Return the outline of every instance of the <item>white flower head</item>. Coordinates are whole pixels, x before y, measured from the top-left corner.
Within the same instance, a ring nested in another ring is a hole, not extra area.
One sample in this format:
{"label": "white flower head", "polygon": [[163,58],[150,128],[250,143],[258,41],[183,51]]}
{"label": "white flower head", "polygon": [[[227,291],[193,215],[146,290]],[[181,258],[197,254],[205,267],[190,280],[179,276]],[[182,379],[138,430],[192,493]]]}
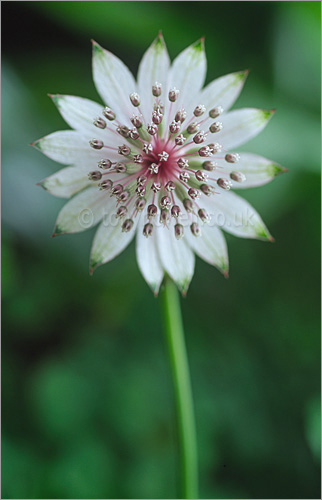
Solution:
{"label": "white flower head", "polygon": [[[250,108],[228,111],[238,97],[247,75],[247,71],[233,73],[219,78],[203,88],[206,72],[206,59],[203,39],[185,49],[171,64],[162,35],[160,34],[142,57],[136,81],[127,67],[115,56],[93,41],[93,76],[95,84],[104,104],[100,105],[87,99],[64,95],[51,95],[61,114],[72,130],[55,132],[32,144],[53,160],[68,166],[39,183],[56,197],[71,198],[58,215],[54,235],[79,232],[100,223],[93,242],[90,263],[90,271],[114,258],[127,246],[136,234],[137,261],[143,275],[156,295],[166,272],[175,281],[182,292],[186,293],[194,271],[195,253],[228,275],[228,254],[222,229],[237,236],[268,240],[272,239],[261,218],[249,203],[231,191],[236,188],[253,187],[267,183],[284,169],[272,161],[250,153],[237,154],[234,149],[257,135],[266,125],[274,112]],[[220,115],[220,122],[213,121]],[[213,143],[214,137],[221,143]]]}

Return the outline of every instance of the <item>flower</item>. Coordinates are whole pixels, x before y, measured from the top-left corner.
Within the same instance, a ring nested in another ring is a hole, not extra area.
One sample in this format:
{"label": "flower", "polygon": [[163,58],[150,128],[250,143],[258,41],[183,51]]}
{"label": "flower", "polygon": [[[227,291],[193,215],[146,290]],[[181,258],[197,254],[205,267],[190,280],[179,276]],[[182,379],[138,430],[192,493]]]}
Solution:
{"label": "flower", "polygon": [[79,232],[100,223],[93,242],[90,260],[90,270],[113,259],[127,246],[136,234],[136,252],[139,269],[156,295],[166,272],[173,279],[182,292],[186,292],[194,272],[194,253],[228,275],[228,257],[225,239],[221,229],[240,237],[273,240],[259,215],[248,202],[229,190],[253,187],[267,183],[286,169],[272,161],[251,153],[236,153],[235,148],[257,135],[267,124],[275,111],[246,108],[228,112],[243,87],[248,71],[237,72],[218,78],[203,89],[206,71],[206,59],[203,39],[188,47],[170,64],[163,37],[160,33],[141,59],[136,82],[128,68],[115,56],[93,41],[93,79],[106,107],[86,99],[67,95],[50,95],[62,116],[73,130],[57,131],[32,144],[50,158],[67,166],[38,184],[55,196],[71,199],[59,213],[53,235]]}

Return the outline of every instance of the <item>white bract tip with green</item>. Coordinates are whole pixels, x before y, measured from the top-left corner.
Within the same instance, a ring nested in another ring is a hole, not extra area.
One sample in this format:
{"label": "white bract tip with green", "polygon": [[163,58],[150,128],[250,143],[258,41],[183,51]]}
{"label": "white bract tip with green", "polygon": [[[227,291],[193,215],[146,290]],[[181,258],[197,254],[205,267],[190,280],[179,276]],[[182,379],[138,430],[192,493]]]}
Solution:
{"label": "white bract tip with green", "polygon": [[249,153],[238,153],[234,150],[261,132],[275,111],[247,108],[230,111],[244,84],[248,71],[241,71],[218,78],[203,89],[206,73],[206,59],[203,38],[184,50],[171,64],[162,35],[160,34],[142,57],[136,81],[127,67],[115,56],[93,41],[93,77],[102,105],[83,98],[66,95],[50,95],[66,123],[73,129],[53,133],[32,144],[50,158],[64,165],[61,170],[39,183],[45,189],[55,196],[71,199],[62,209],[57,218],[54,234],[79,232],[99,224],[93,243],[90,261],[90,271],[114,258],[136,237],[136,252],[139,269],[156,295],[166,273],[172,278],[182,292],[186,293],[194,272],[195,254],[219,269],[224,275],[228,275],[228,254],[223,230],[240,237],[273,240],[259,215],[249,203],[231,191],[235,189],[259,186],[272,180],[285,169],[271,160]]}

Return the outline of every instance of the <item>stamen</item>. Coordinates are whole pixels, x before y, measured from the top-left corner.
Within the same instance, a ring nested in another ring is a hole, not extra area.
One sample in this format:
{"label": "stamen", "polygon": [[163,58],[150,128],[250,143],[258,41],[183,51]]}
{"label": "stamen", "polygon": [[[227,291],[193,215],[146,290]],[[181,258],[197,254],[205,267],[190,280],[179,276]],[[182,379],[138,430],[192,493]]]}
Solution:
{"label": "stamen", "polygon": [[145,207],[146,203],[146,200],[143,198],[138,198],[135,203],[135,205],[137,209],[137,210],[141,212]]}
{"label": "stamen", "polygon": [[141,100],[139,94],[135,92],[134,92],[130,94],[130,100],[133,106],[138,107],[140,104]]}
{"label": "stamen", "polygon": [[142,127],[142,121],[140,117],[135,115],[133,115],[131,119],[130,119],[132,123],[137,129]]}
{"label": "stamen", "polygon": [[240,159],[240,155],[237,153],[229,153],[225,155],[225,160],[229,163],[235,163],[239,161]]}
{"label": "stamen", "polygon": [[188,195],[194,200],[198,199],[200,196],[200,192],[199,190],[194,188],[190,188],[188,191]]}
{"label": "stamen", "polygon": [[157,174],[159,170],[159,168],[158,164],[154,163],[152,163],[148,168],[149,172],[152,174]]}
{"label": "stamen", "polygon": [[212,108],[209,112],[209,117],[213,118],[217,118],[219,115],[223,113],[224,109],[223,110],[222,106],[217,106],[219,107]]}
{"label": "stamen", "polygon": [[185,171],[180,173],[179,177],[182,182],[187,182],[190,178],[190,176],[188,172]]}
{"label": "stamen", "polygon": [[216,133],[222,130],[223,128],[223,124],[220,122],[214,122],[214,123],[210,125],[209,129],[211,133]]}
{"label": "stamen", "polygon": [[184,229],[182,225],[180,224],[176,224],[174,227],[175,236],[177,240],[178,240],[182,238],[184,234]]}
{"label": "stamen", "polygon": [[101,117],[96,117],[98,118],[94,119],[93,124],[97,127],[103,129],[105,129],[107,124],[106,123]]}
{"label": "stamen", "polygon": [[175,218],[177,219],[178,218],[181,216],[181,210],[179,206],[177,205],[173,205],[171,209],[171,215]]}
{"label": "stamen", "polygon": [[216,162],[212,161],[205,161],[202,165],[203,169],[207,170],[208,171],[212,171],[216,170],[217,165]]}
{"label": "stamen", "polygon": [[137,163],[143,163],[143,156],[141,154],[137,154],[133,156],[134,162]]}
{"label": "stamen", "polygon": [[208,177],[208,175],[204,172],[200,170],[195,173],[196,180],[197,179],[199,181],[206,181]]}
{"label": "stamen", "polygon": [[154,182],[151,187],[151,188],[156,194],[159,190],[160,192],[161,186],[161,184],[157,182]]}
{"label": "stamen", "polygon": [[198,152],[201,157],[207,157],[212,156],[212,152],[210,148],[208,147],[210,146],[202,146],[204,147],[200,148]]}
{"label": "stamen", "polygon": [[221,145],[218,143],[210,143],[212,144],[208,144],[208,146],[210,149],[213,155],[214,154],[218,152],[221,152],[222,150],[222,145]]}
{"label": "stamen", "polygon": [[161,151],[163,152],[158,154],[160,161],[167,161],[169,157],[169,154],[165,151]]}
{"label": "stamen", "polygon": [[128,156],[131,152],[131,149],[125,144],[124,144],[118,147],[118,153],[124,156]]}
{"label": "stamen", "polygon": [[202,184],[200,187],[201,191],[207,196],[210,196],[215,193],[215,191],[214,187],[207,184]]}
{"label": "stamen", "polygon": [[154,124],[158,125],[162,122],[163,116],[162,114],[157,111],[154,111],[152,114],[152,120]]}
{"label": "stamen", "polygon": [[147,179],[148,178],[144,175],[140,175],[137,179],[137,185],[140,186],[144,185],[146,183]]}
{"label": "stamen", "polygon": [[168,181],[166,185],[165,184],[165,189],[169,192],[174,191],[176,186],[175,187],[175,183],[172,181]]}
{"label": "stamen", "polygon": [[194,211],[194,205],[192,201],[189,199],[187,198],[183,200],[183,203],[184,207],[188,213],[193,213]]}
{"label": "stamen", "polygon": [[197,144],[204,142],[207,136],[207,135],[204,131],[200,131],[193,137],[193,141]]}
{"label": "stamen", "polygon": [[194,110],[194,112],[193,112],[196,117],[198,117],[202,115],[206,111],[206,107],[203,105],[198,105]]}
{"label": "stamen", "polygon": [[161,95],[162,89],[162,84],[158,82],[154,82],[156,83],[152,86],[152,92],[153,96],[158,97]]}
{"label": "stamen", "polygon": [[118,218],[122,218],[126,216],[128,212],[127,208],[124,206],[122,206],[118,208],[116,213],[116,217]]}
{"label": "stamen", "polygon": [[140,136],[140,135],[136,128],[129,130],[129,137],[134,140],[138,139]]}
{"label": "stamen", "polygon": [[157,215],[157,209],[156,205],[152,204],[150,204],[147,209],[147,211],[148,217],[153,218]]}
{"label": "stamen", "polygon": [[169,211],[166,209],[161,209],[160,216],[160,222],[162,222],[164,226],[165,226],[169,223],[170,219]]}
{"label": "stamen", "polygon": [[93,139],[89,141],[90,146],[94,149],[98,150],[103,148],[104,144],[101,140],[95,139]]}
{"label": "stamen", "polygon": [[109,121],[113,121],[116,117],[115,113],[108,107],[105,107],[102,112],[103,116],[109,120]]}
{"label": "stamen", "polygon": [[113,187],[111,190],[111,196],[115,196],[118,197],[123,191],[123,186],[120,184],[118,184],[114,186]]}
{"label": "stamen", "polygon": [[139,197],[144,197],[146,193],[146,187],[141,185],[140,185],[136,188],[136,192]]}
{"label": "stamen", "polygon": [[91,180],[96,181],[100,180],[102,177],[102,173],[99,171],[93,171],[88,174],[88,178]]}
{"label": "stamen", "polygon": [[181,122],[179,121],[172,121],[169,127],[170,132],[172,133],[176,133],[180,130],[181,126]]}
{"label": "stamen", "polygon": [[182,108],[181,110],[177,111],[176,115],[175,116],[175,121],[177,122],[181,122],[181,123],[186,119],[187,115],[186,111]]}
{"label": "stamen", "polygon": [[130,195],[129,191],[125,190],[118,196],[119,201],[121,201],[125,203],[128,199],[129,199]]}
{"label": "stamen", "polygon": [[129,133],[130,131],[128,127],[124,125],[118,126],[116,130],[122,137],[127,138],[129,137]]}
{"label": "stamen", "polygon": [[199,128],[200,128],[200,124],[196,122],[192,122],[187,128],[187,132],[190,134],[194,134],[194,133],[198,132]]}
{"label": "stamen", "polygon": [[219,178],[217,181],[218,186],[225,190],[230,190],[230,189],[232,185],[231,181],[225,178]]}
{"label": "stamen", "polygon": [[151,144],[145,143],[143,147],[143,151],[148,154],[149,153],[153,151],[153,148]]}
{"label": "stamen", "polygon": [[165,196],[161,198],[160,204],[162,208],[169,208],[171,205],[171,200],[169,196]]}
{"label": "stamen", "polygon": [[189,166],[188,160],[184,159],[185,158],[180,158],[177,162],[177,164],[180,168],[185,169],[183,168],[188,168]]}
{"label": "stamen", "polygon": [[202,209],[202,208],[198,210],[198,215],[202,221],[203,222],[208,222],[209,220],[209,216],[208,212],[204,209]]}
{"label": "stamen", "polygon": [[230,174],[230,178],[235,181],[238,182],[244,182],[246,180],[246,176],[241,172],[233,171]]}
{"label": "stamen", "polygon": [[106,179],[102,181],[99,185],[101,190],[110,190],[112,188],[113,184],[113,183],[110,179]]}

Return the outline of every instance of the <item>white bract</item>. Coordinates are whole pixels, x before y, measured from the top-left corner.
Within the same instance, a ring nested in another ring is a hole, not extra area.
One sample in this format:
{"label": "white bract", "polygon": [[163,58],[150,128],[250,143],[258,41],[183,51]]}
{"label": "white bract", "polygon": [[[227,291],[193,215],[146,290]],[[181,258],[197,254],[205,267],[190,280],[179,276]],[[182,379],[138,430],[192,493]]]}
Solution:
{"label": "white bract", "polygon": [[206,61],[203,39],[181,52],[171,65],[163,38],[160,34],[144,55],[139,67],[137,82],[124,64],[114,55],[93,42],[93,78],[105,106],[83,98],[65,95],[51,95],[62,116],[73,130],[55,132],[35,142],[34,146],[50,158],[67,166],[41,182],[41,186],[55,196],[71,199],[58,214],[54,235],[79,232],[100,223],[94,239],[90,261],[90,271],[114,258],[127,246],[136,234],[137,261],[143,275],[156,295],[166,272],[175,281],[182,292],[186,292],[194,272],[194,253],[228,275],[228,257],[225,239],[221,229],[240,237],[273,240],[261,218],[248,202],[231,192],[231,189],[259,186],[270,181],[285,169],[272,161],[250,153],[235,153],[235,148],[257,135],[267,124],[274,112],[250,108],[228,111],[240,93],[248,72],[237,72],[219,78],[203,88],[206,71]]}

